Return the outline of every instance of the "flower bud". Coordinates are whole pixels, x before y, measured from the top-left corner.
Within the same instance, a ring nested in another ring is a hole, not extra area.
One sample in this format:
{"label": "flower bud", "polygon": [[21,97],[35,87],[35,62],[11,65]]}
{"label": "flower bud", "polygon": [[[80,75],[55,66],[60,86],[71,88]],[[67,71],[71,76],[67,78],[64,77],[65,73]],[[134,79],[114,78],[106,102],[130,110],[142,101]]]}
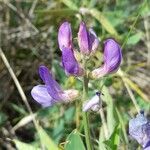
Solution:
{"label": "flower bud", "polygon": [[84,22],[81,22],[80,25],[78,35],[78,40],[79,46],[81,53],[85,55],[89,55],[90,53],[95,51],[98,47],[99,43],[99,41],[94,31],[91,29],[88,31]]}
{"label": "flower bud", "polygon": [[103,58],[104,62],[103,66],[94,70],[93,70],[91,74],[92,78],[99,78],[105,76],[105,75],[113,73],[117,71],[118,70],[121,63],[122,56],[121,49],[119,45],[115,40],[111,39],[107,39],[104,44],[104,56]]}
{"label": "flower bud", "polygon": [[59,29],[58,36],[58,42],[60,50],[62,50],[63,47],[71,48],[72,46],[72,36],[71,27],[69,23],[68,22],[64,22],[60,27]]}

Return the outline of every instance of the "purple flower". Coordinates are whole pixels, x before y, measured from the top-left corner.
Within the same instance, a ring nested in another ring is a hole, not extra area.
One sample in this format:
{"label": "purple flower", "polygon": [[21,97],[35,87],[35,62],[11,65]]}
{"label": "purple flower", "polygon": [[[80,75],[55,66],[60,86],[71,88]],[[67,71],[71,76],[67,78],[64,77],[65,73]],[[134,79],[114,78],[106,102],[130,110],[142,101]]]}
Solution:
{"label": "purple flower", "polygon": [[142,147],[146,150],[146,149],[148,150],[148,146],[150,150],[150,123],[148,119],[144,116],[144,113],[139,113],[136,117],[136,118],[131,119],[129,122],[129,133],[133,138],[137,140],[140,145],[142,145]]}
{"label": "purple flower", "polygon": [[41,78],[45,84],[43,85],[38,85],[34,87],[33,88],[31,92],[32,97],[39,103],[44,107],[52,106],[54,104],[58,102],[62,102],[66,103],[71,101],[75,99],[79,96],[79,92],[77,90],[73,89],[71,89],[63,91],[57,82],[53,79],[52,75],[49,71],[47,67],[43,66],[40,66],[39,69],[39,74]]}
{"label": "purple flower", "polygon": [[93,78],[99,78],[105,76],[105,75],[113,73],[117,71],[118,70],[121,63],[122,56],[121,49],[119,45],[115,40],[111,39],[107,39],[104,44],[104,56],[103,58],[104,62],[103,66],[92,71],[92,73],[91,73]]}
{"label": "purple flower", "polygon": [[94,96],[89,100],[85,101],[83,104],[82,110],[85,112],[89,111],[87,110],[97,111],[101,108],[102,102],[101,97],[100,99],[100,95],[101,95],[98,91],[95,96]]}
{"label": "purple flower", "polygon": [[78,40],[79,46],[81,53],[86,54],[84,55],[88,55],[92,52],[93,54],[98,47],[99,43],[99,41],[95,33],[92,29],[88,29],[90,30],[88,31],[84,22],[81,22],[80,25],[78,35]]}
{"label": "purple flower", "polygon": [[62,53],[62,63],[65,71],[67,75],[69,75],[82,76],[83,74],[83,69],[81,68],[74,55],[73,49],[72,36],[71,27],[69,23],[67,22],[65,22],[60,26],[58,34],[58,38],[59,48],[61,49]]}

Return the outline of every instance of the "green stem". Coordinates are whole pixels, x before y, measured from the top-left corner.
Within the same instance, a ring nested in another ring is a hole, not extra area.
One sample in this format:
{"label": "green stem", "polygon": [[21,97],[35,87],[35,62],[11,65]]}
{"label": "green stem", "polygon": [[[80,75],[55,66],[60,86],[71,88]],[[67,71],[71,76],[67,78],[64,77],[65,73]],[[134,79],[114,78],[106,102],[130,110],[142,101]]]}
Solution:
{"label": "green stem", "polygon": [[[83,112],[82,116],[83,114],[83,118],[84,130],[86,142],[87,150],[92,150],[92,146],[90,136],[90,130],[89,125],[88,114],[85,112]],[[88,91],[88,79],[85,74],[83,84],[83,102],[86,100]]]}
{"label": "green stem", "polygon": [[76,127],[78,130],[80,123],[80,108],[77,100],[76,103]]}

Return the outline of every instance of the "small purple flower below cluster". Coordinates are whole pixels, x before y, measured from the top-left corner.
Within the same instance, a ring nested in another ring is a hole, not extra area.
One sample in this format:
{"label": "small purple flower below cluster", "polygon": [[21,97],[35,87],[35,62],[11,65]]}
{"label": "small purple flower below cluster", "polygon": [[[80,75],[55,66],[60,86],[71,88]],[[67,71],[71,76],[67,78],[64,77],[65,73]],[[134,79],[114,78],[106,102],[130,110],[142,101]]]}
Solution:
{"label": "small purple flower below cluster", "polygon": [[43,66],[40,66],[39,69],[39,74],[41,78],[45,84],[43,85],[38,85],[34,87],[33,88],[31,92],[32,97],[39,103],[44,107],[52,106],[54,104],[58,102],[64,103],[72,101],[78,97],[79,96],[79,92],[77,90],[73,89],[66,90],[62,90],[58,83],[54,80],[52,75],[49,71],[47,67]]}
{"label": "small purple flower below cluster", "polygon": [[144,149],[145,150],[150,150],[150,121],[145,117],[143,112],[140,112],[137,116],[129,121],[129,133]]}

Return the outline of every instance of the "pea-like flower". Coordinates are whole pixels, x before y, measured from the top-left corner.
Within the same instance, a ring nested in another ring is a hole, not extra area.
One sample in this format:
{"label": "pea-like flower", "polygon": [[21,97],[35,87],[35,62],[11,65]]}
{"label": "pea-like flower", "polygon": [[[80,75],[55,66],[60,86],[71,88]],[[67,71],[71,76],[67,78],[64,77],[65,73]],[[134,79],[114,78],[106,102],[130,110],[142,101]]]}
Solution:
{"label": "pea-like flower", "polygon": [[150,121],[144,116],[144,112],[140,112],[136,117],[136,118],[131,119],[129,122],[129,134],[135,139],[136,139],[139,144],[143,146],[142,147],[145,149],[143,150],[149,150],[150,148]]}
{"label": "pea-like flower", "polygon": [[82,68],[81,68],[79,63],[77,61],[74,55],[73,47],[72,36],[71,27],[69,23],[67,22],[65,22],[60,26],[58,34],[58,39],[59,47],[62,52],[62,64],[67,75],[69,75],[82,76],[84,72]]}
{"label": "pea-like flower", "polygon": [[93,78],[99,78],[109,74],[114,73],[118,70],[121,63],[122,58],[122,54],[121,49],[119,45],[115,40],[111,39],[107,39],[104,44],[104,54],[103,58],[104,64],[103,63],[102,67],[96,69],[91,72],[92,79]]}
{"label": "pea-like flower", "polygon": [[52,106],[54,104],[59,102],[62,103],[67,103],[74,100],[79,97],[79,92],[77,90],[73,89],[66,90],[62,90],[58,83],[54,80],[52,75],[51,72],[49,72],[48,68],[44,66],[40,66],[39,69],[39,74],[41,78],[45,84],[43,85],[38,85],[34,87],[33,88],[31,92],[32,97],[39,103],[44,107]]}
{"label": "pea-like flower", "polygon": [[98,111],[102,106],[102,102],[101,97],[100,99],[101,93],[100,92],[96,92],[96,95],[91,98],[91,99],[84,102],[83,105],[82,109],[85,113],[86,112],[90,110],[94,111]]}
{"label": "pea-like flower", "polygon": [[90,53],[94,53],[96,49],[97,49],[99,44],[99,40],[95,33],[92,29],[88,29],[90,30],[88,31],[84,22],[81,22],[80,25],[78,35],[78,42],[81,53],[85,55],[89,55]]}

